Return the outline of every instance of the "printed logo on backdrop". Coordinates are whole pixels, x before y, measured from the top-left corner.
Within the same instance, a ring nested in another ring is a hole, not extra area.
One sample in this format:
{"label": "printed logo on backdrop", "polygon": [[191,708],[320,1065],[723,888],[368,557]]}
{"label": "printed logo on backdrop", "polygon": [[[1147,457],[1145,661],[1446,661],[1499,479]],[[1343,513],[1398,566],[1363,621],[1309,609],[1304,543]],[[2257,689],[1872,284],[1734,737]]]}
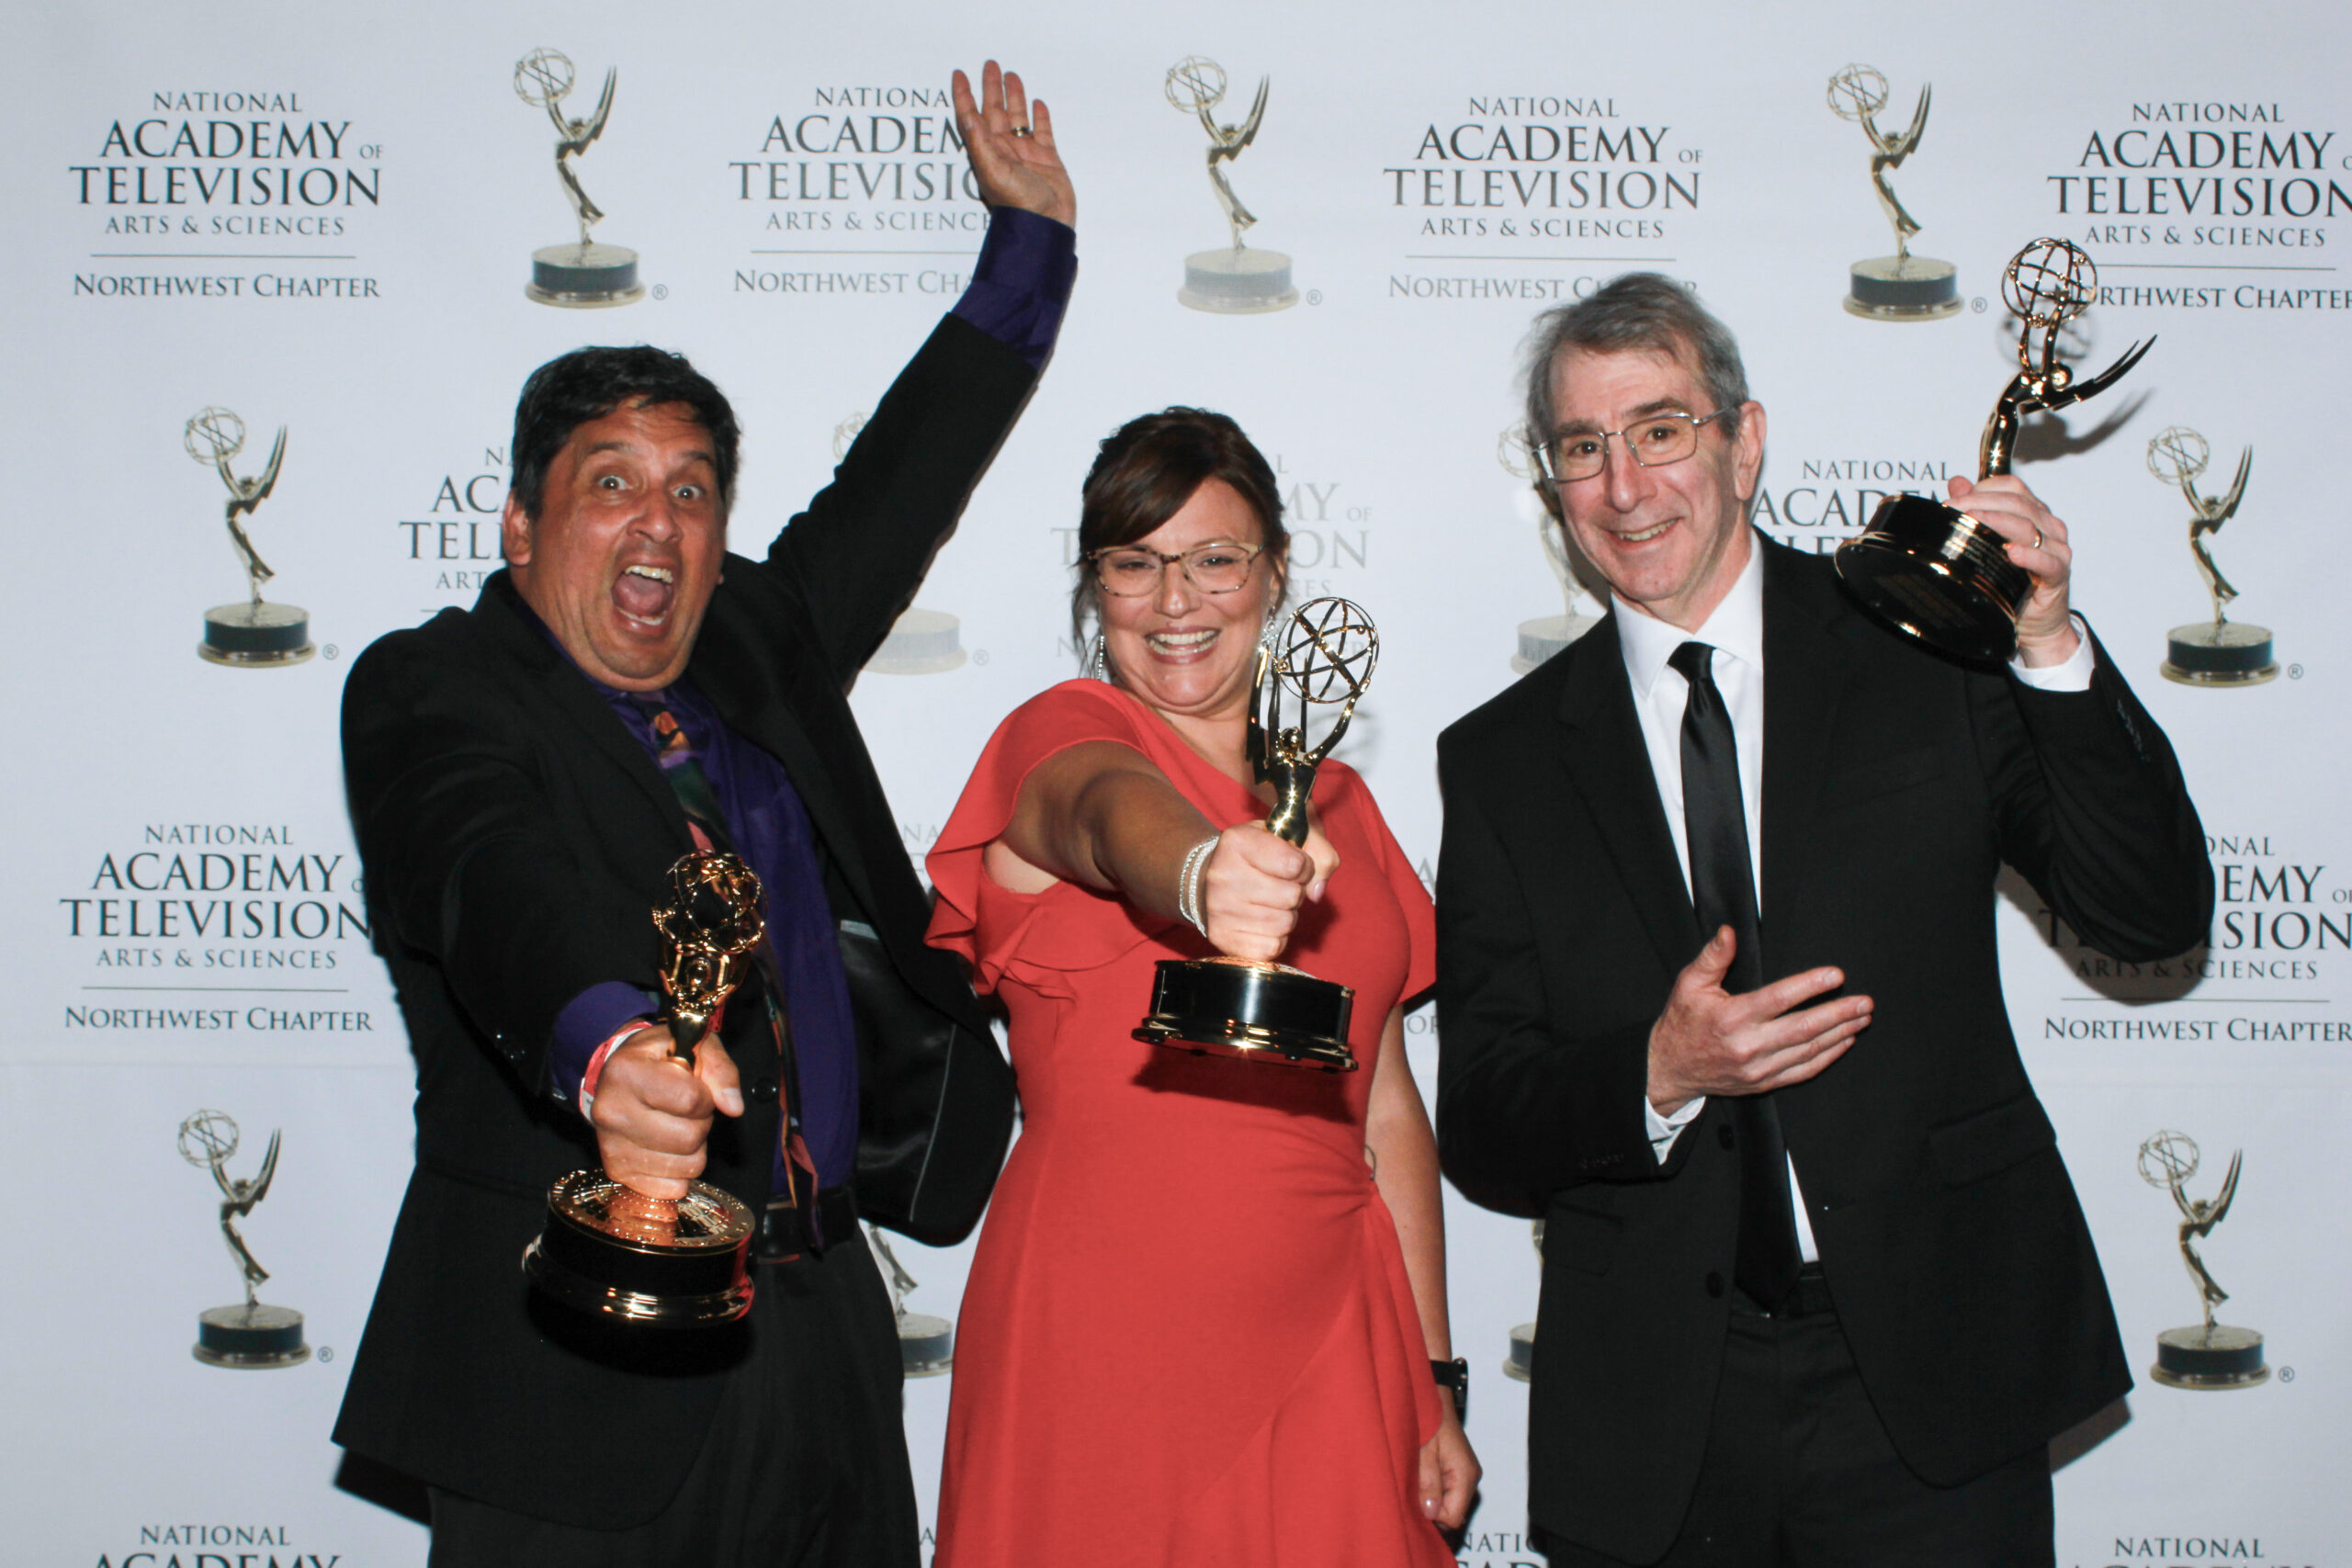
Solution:
{"label": "printed logo on backdrop", "polygon": [[[2105,1556],[2085,1554],[2089,1562],[2119,1568],[2202,1568],[2206,1564],[2265,1564],[2276,1568],[2311,1568],[2312,1559],[2307,1555],[2265,1548],[2262,1537],[2256,1535],[2176,1536],[2134,1532],[2113,1534]],[[2073,1559],[2074,1568],[2087,1568],[2082,1558]]]}
{"label": "printed logo on backdrop", "polygon": [[[882,644],[864,668],[882,674],[910,675],[942,673],[963,666],[967,656],[960,642],[960,618],[945,612],[911,605],[900,615]],[[861,411],[837,424],[832,438],[832,455],[838,466],[865,427],[870,415]]]}
{"label": "printed logo on backdrop", "polygon": [[455,464],[421,479],[411,494],[428,497],[412,515],[395,521],[397,558],[404,563],[416,594],[417,615],[427,617],[444,608],[469,606],[491,576],[504,566],[501,516],[508,487],[508,454],[504,444],[483,446],[477,462]]}
{"label": "printed logo on backdrop", "polygon": [[2352,886],[2311,850],[2258,830],[2210,833],[2205,840],[2216,881],[2216,911],[2205,944],[2184,957],[2143,963],[2110,959],[2092,950],[2030,891],[2020,897],[2039,930],[2083,987],[2058,998],[2064,1010],[2045,1015],[2039,1036],[2043,1042],[2177,1042],[2290,1044],[2352,1044],[2352,1000],[2343,990],[2352,980]]}
{"label": "printed logo on backdrop", "polygon": [[369,931],[356,858],[286,824],[153,822],[140,825],[88,853],[89,872],[55,897],[56,933],[65,945],[47,970],[61,981],[62,1021],[67,1035],[324,1036],[375,1032],[372,1010],[352,1005],[350,976],[366,971]]}
{"label": "printed logo on backdrop", "polygon": [[2158,481],[2178,488],[2190,505],[2188,543],[2212,604],[2211,620],[2176,626],[2168,637],[2167,656],[2159,671],[2169,680],[2194,686],[2233,688],[2265,683],[2280,672],[2270,631],[2264,626],[2229,620],[2225,608],[2240,595],[2214,561],[2208,540],[2237,513],[2250,476],[2253,448],[2244,450],[2228,491],[2208,497],[2196,485],[2211,461],[2210,447],[2201,434],[2184,426],[2171,426],[2149,439],[2146,466]]}
{"label": "printed logo on backdrop", "polygon": [[1542,616],[1519,623],[1516,649],[1509,660],[1512,671],[1523,675],[1551,658],[1599,623],[1607,609],[1604,584],[1569,539],[1563,525],[1550,514],[1537,488],[1540,473],[1523,423],[1512,423],[1498,434],[1496,451],[1498,465],[1513,480],[1512,503],[1523,533],[1531,531],[1562,592],[1565,607],[1562,615]]}
{"label": "printed logo on backdrop", "polygon": [[1654,105],[1636,105],[1604,90],[1490,91],[1480,88],[1442,101],[1438,108],[1401,121],[1391,135],[1397,155],[1378,172],[1381,203],[1392,214],[1394,244],[1385,294],[1391,299],[1552,303],[1584,297],[1623,271],[1671,268],[1702,217],[1703,152]]}
{"label": "printed logo on backdrop", "polygon": [[607,70],[594,111],[586,117],[569,117],[562,105],[576,85],[573,62],[558,50],[539,48],[524,56],[514,66],[512,85],[521,101],[545,111],[555,130],[554,167],[578,228],[578,242],[548,246],[534,252],[532,282],[525,288],[526,298],[543,304],[571,308],[605,308],[635,302],[646,293],[638,277],[639,254],[628,247],[593,242],[590,231],[605,214],[588,196],[573,165],[602,135],[612,111],[616,84],[616,68]]}
{"label": "printed logo on backdrop", "polygon": [[2303,107],[2271,101],[2185,101],[2149,97],[2118,104],[2061,143],[2062,168],[2042,175],[2048,212],[2059,230],[2096,252],[2108,276],[2098,292],[2101,305],[2174,310],[2352,312],[2352,289],[2339,282],[2337,257],[2352,218],[2352,148]]}
{"label": "printed logo on backdrop", "polygon": [[138,1525],[134,1544],[99,1554],[96,1568],[337,1568],[343,1555],[333,1551],[306,1550],[293,1541],[287,1525],[178,1523]]}
{"label": "printed logo on backdrop", "polygon": [[1896,254],[1853,263],[1844,309],[1865,319],[1893,321],[1933,321],[1957,313],[1962,309],[1953,263],[1910,254],[1909,242],[1922,228],[1899,200],[1888,178],[1920,144],[1930,110],[1931,90],[1923,85],[1908,128],[1899,133],[1882,130],[1874,117],[1888,106],[1891,89],[1883,73],[1860,63],[1844,66],[1828,79],[1827,106],[1841,118],[1860,125],[1869,141],[1871,178],[1882,210],[1894,230]]}
{"label": "printed logo on backdrop", "polygon": [[176,1146],[186,1161],[210,1172],[220,1194],[218,1225],[243,1280],[243,1302],[209,1309],[199,1314],[198,1338],[191,1350],[196,1359],[208,1365],[234,1370],[266,1370],[296,1366],[311,1358],[300,1311],[258,1302],[256,1289],[271,1276],[254,1256],[236,1223],[250,1217],[272,1187],[281,1145],[281,1133],[273,1131],[255,1176],[232,1179],[226,1166],[239,1150],[240,1130],[232,1118],[221,1111],[199,1110],[180,1123]]}
{"label": "printed logo on backdrop", "polygon": [[[1347,598],[1361,588],[1378,547],[1377,508],[1361,490],[1320,468],[1294,470],[1283,453],[1269,452],[1291,537],[1287,602],[1294,604],[1321,597]],[[1080,567],[1076,525],[1050,526],[1059,560],[1073,581]],[[1056,651],[1071,661],[1073,674],[1090,649],[1073,642],[1066,629],[1055,634]]]}
{"label": "printed logo on backdrop", "polygon": [[727,161],[724,188],[747,217],[747,252],[732,269],[733,293],[780,299],[925,296],[953,299],[963,292],[989,220],[977,180],[968,168],[947,86],[823,85],[800,88],[749,131],[744,157]]}
{"label": "printed logo on backdrop", "polygon": [[198,653],[209,662],[234,668],[277,668],[307,661],[316,650],[310,637],[308,612],[290,604],[266,603],[261,590],[276,574],[258,553],[244,525],[275,489],[287,448],[287,428],[280,425],[267,460],[259,472],[241,478],[231,466],[246,443],[246,426],[234,412],[213,405],[190,417],[183,430],[183,449],[198,464],[214,468],[229,492],[223,516],[229,538],[247,579],[248,599],[208,609]]}
{"label": "printed logo on backdrop", "polygon": [[1247,247],[1243,236],[1259,220],[1234,192],[1226,168],[1255,141],[1265,115],[1271,78],[1261,77],[1250,109],[1237,120],[1220,125],[1216,112],[1226,98],[1228,84],[1226,72],[1216,61],[1190,55],[1167,70],[1162,93],[1170,107],[1196,118],[1208,139],[1206,164],[1209,183],[1230,229],[1231,244],[1191,254],[1185,257],[1185,283],[1176,295],[1180,302],[1195,310],[1223,314],[1256,314],[1283,310],[1299,302],[1299,292],[1292,284],[1292,258],[1282,252]]}
{"label": "printed logo on backdrop", "polygon": [[87,159],[68,164],[63,188],[89,249],[74,267],[68,292],[76,299],[316,301],[380,299],[381,282],[367,267],[365,245],[376,235],[382,197],[381,147],[365,128],[310,93],[265,82],[239,89],[164,85],[147,90],[85,134]]}

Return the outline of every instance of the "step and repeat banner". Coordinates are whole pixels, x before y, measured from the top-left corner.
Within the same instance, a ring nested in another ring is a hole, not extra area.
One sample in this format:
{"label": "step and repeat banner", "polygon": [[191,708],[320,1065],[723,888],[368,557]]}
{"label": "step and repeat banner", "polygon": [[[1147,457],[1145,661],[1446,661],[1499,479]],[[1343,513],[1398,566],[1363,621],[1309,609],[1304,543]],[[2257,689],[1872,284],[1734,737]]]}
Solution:
{"label": "step and repeat banner", "polygon": [[[2083,948],[2020,883],[2001,891],[2008,1010],[2088,1213],[2134,1359],[2204,1316],[2192,1253],[2262,1353],[2236,1387],[2142,1386],[2056,1451],[2060,1562],[2352,1564],[2341,1481],[2352,1444],[2352,1227],[2342,1129],[2352,1121],[2352,836],[2342,817],[2352,634],[2343,611],[2343,367],[2352,338],[2351,26],[2326,7],[1986,5],[1958,14],[1854,4],[1774,12],[1700,0],[1668,13],[1535,4],[1110,6],[1046,0],[988,19],[964,6],[269,6],[46,1],[17,10],[0,102],[10,257],[0,408],[25,449],[17,547],[40,572],[23,610],[0,919],[16,1022],[0,1044],[17,1234],[0,1311],[6,1560],[43,1565],[421,1564],[427,1539],[398,1479],[346,1470],[327,1437],[410,1163],[412,1069],[344,807],[335,719],[345,670],[375,637],[471,600],[496,567],[513,400],[531,367],[582,342],[647,342],[684,351],[731,394],[747,431],[734,547],[755,551],[808,493],[967,276],[985,223],[951,118],[949,71],[1001,57],[1051,104],[1080,195],[1081,274],[1057,359],[907,617],[854,694],[913,858],[926,851],[999,718],[1079,665],[1067,626],[1080,477],[1109,428],[1172,401],[1231,412],[1276,461],[1295,532],[1294,586],[1363,604],[1386,643],[1378,682],[1344,743],[1427,877],[1439,846],[1433,737],[1599,614],[1548,541],[1512,431],[1518,346],[1534,313],[1638,267],[1686,282],[1738,332],[1772,432],[1756,522],[1804,550],[1832,550],[1887,496],[1974,473],[1977,432],[2017,361],[2003,266],[2037,236],[2070,240],[2097,264],[2096,295],[2057,347],[2089,374],[2153,337],[2145,360],[2099,399],[2027,423],[2016,461],[2075,536],[2078,604],[2179,749],[2206,823],[2222,898],[2207,946],[2174,963],[2118,964]],[[1538,1257],[1527,1226],[1447,1195],[1453,1315],[1487,1481],[1460,1558],[1481,1568],[1532,1566],[1512,1329],[1534,1317]],[[899,1243],[910,1312],[953,1319],[967,1253]],[[910,1381],[906,1420],[929,1522],[951,1375]],[[1412,1063],[1432,1090],[1437,1026],[1412,1017]],[[1228,206],[1256,217],[1237,258]]]}

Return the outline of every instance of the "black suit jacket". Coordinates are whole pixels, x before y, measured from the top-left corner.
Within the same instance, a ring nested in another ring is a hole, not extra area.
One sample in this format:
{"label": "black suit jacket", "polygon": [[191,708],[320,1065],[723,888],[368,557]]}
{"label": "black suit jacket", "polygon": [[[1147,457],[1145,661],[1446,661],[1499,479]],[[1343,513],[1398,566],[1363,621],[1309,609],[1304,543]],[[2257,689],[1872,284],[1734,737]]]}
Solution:
{"label": "black suit jacket", "polygon": [[[1904,1460],[1930,1483],[1954,1483],[2029,1450],[2124,1393],[2131,1383],[2097,1258],[2047,1118],[2027,1080],[2004,1009],[1996,942],[1996,875],[2004,861],[2020,871],[2087,943],[2120,958],[2169,956],[2204,937],[2213,893],[2200,828],[2168,743],[2100,649],[2089,692],[2055,694],[1947,663],[1885,631],[1843,598],[1827,561],[1761,541],[1766,576],[1760,954],[1768,979],[1829,964],[1875,1001],[1874,1021],[1839,1062],[1777,1100],[1837,1310],[1869,1394]],[[1441,737],[1445,822],[1439,877],[1441,1064],[1438,1124],[1447,1171],[1475,1199],[1547,1221],[1531,1431],[1531,1515],[1541,1527],[1617,1558],[1653,1561],[1678,1533],[1702,1457],[1726,1327],[1739,1180],[1727,1101],[1713,1099],[1659,1166],[1644,1127],[1647,1037],[1676,976],[1702,944],[1636,719],[1613,617]]]}
{"label": "black suit jacket", "polygon": [[[550,1097],[550,1029],[560,1008],[589,985],[618,978],[658,992],[655,908],[671,863],[693,847],[683,811],[657,767],[578,670],[527,621],[503,572],[472,607],[380,638],[351,669],[343,710],[347,784],[377,942],[395,979],[418,1070],[416,1162],[334,1438],[432,1484],[540,1517],[607,1529],[642,1523],[669,1500],[698,1450],[722,1380],[743,1353],[741,1329],[670,1336],[605,1330],[529,1296],[518,1264],[557,1177],[597,1163],[585,1120]],[[976,1223],[1011,1134],[1012,1082],[956,960],[922,943],[929,908],[846,701],[845,689],[904,606],[1035,384],[1035,371],[1004,345],[951,315],[902,372],[827,488],[778,536],[763,562],[729,556],[687,671],[730,726],[784,762],[815,827],[859,1026],[862,1110],[856,1189],[863,1212],[925,1240],[951,1241]],[[777,1059],[756,1008],[735,1008],[723,1036],[746,1085],[746,1113],[716,1122],[706,1177],[758,1208],[768,1195],[778,1134]]]}

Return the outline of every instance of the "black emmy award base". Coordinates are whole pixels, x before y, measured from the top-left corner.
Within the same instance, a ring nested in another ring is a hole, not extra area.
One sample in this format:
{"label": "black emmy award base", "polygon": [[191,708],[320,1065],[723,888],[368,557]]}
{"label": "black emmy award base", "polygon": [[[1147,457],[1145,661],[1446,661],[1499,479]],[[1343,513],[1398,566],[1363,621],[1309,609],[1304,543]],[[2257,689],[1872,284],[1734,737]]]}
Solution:
{"label": "black emmy award base", "polygon": [[2193,1390],[2221,1390],[2251,1387],[2267,1381],[2270,1372],[2264,1360],[2263,1337],[2258,1331],[2220,1325],[2169,1329],[2158,1335],[2158,1359],[2150,1374],[2155,1381],[2167,1386]]}
{"label": "black emmy award base", "polygon": [[632,1224],[628,1210],[652,1203],[593,1170],[563,1177],[548,1194],[548,1218],[542,1234],[526,1247],[522,1265],[534,1284],[562,1303],[582,1312],[652,1327],[683,1328],[732,1322],[749,1313],[754,1292],[746,1264],[753,1226],[748,1208],[730,1193],[698,1180],[677,1204],[649,1208],[647,1223]]}
{"label": "black emmy award base", "polygon": [[1894,494],[1882,501],[1865,532],[1839,547],[1834,560],[1843,584],[1870,611],[1930,647],[1977,664],[2005,664],[2017,652],[2016,617],[2031,585],[2030,574],[2008,560],[2001,536],[1954,507],[1918,495]]}
{"label": "black emmy award base", "polygon": [[232,667],[262,668],[292,665],[311,659],[316,649],[310,637],[307,612],[287,604],[243,602],[215,607],[206,612],[204,639],[197,651],[208,661]]}
{"label": "black emmy award base", "polygon": [[1150,1013],[1133,1032],[1136,1039],[1194,1053],[1283,1063],[1336,1072],[1355,1070],[1359,1066],[1346,1043],[1352,1004],[1353,988],[1314,977],[1290,966],[1221,957],[1199,960],[1163,960],[1157,963]]}
{"label": "black emmy award base", "polygon": [[1914,256],[1884,256],[1856,263],[1849,268],[1849,292],[1843,304],[1849,312],[1867,319],[1895,321],[1918,321],[1942,319],[1957,313],[1962,305],[1956,288],[1956,269],[1951,262]]}
{"label": "black emmy award base", "polygon": [[533,253],[533,281],[526,289],[527,298],[541,303],[570,308],[601,308],[628,304],[642,298],[646,290],[638,278],[638,254],[625,247],[597,243],[585,245],[565,244],[547,247]]}
{"label": "black emmy award base", "polygon": [[199,1314],[199,1337],[192,1348],[193,1358],[211,1366],[248,1370],[288,1367],[306,1361],[311,1353],[304,1338],[303,1314],[292,1309],[258,1303],[212,1307]]}
{"label": "black emmy award base", "polygon": [[2253,685],[2271,681],[2281,669],[2275,656],[2272,635],[2266,627],[2225,622],[2192,624],[2173,628],[2167,638],[2167,659],[2159,670],[2165,678],[2184,684],[2209,686]]}

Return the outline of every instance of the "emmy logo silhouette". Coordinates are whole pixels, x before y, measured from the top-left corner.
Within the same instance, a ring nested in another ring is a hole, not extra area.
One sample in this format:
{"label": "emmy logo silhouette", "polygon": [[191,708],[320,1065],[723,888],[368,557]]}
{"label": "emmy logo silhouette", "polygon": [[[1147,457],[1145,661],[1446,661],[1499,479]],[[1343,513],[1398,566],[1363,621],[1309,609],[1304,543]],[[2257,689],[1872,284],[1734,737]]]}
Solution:
{"label": "emmy logo silhouette", "polygon": [[[1274,784],[1277,801],[1264,826],[1293,845],[1303,844],[1308,829],[1307,807],[1317,770],[1346,730],[1378,660],[1378,636],[1365,612],[1347,600],[1329,597],[1311,601],[1292,612],[1280,642],[1261,643],[1248,719],[1247,746],[1258,783]],[[1149,1013],[1133,1032],[1136,1039],[1193,1052],[1318,1068],[1329,1072],[1354,1071],[1359,1065],[1346,1043],[1354,991],[1290,966],[1221,956],[1158,962]],[[1341,709],[1338,723],[1319,745],[1308,749],[1304,736],[1309,705],[1337,703]],[[1298,703],[1298,724],[1282,725],[1283,693],[1287,689]],[[1261,705],[1272,691],[1266,723],[1261,723]]]}
{"label": "emmy logo silhouette", "polygon": [[556,130],[555,167],[579,225],[579,243],[545,247],[534,253],[534,276],[526,296],[544,304],[577,308],[597,308],[627,304],[642,298],[645,290],[638,279],[638,253],[626,247],[591,243],[591,229],[605,215],[582,188],[570,161],[582,155],[602,135],[612,107],[617,72],[608,69],[594,115],[585,119],[567,118],[560,106],[575,84],[574,66],[568,57],[552,49],[536,49],[517,62],[512,84],[522,101],[546,110]]}
{"label": "emmy logo silhouette", "polygon": [[2213,561],[2206,539],[2236,514],[2250,474],[2251,448],[2245,450],[2228,492],[2216,497],[2200,496],[2194,484],[2209,465],[2210,450],[2204,438],[2194,430],[2174,425],[2151,439],[2147,450],[2148,469],[2159,481],[2178,487],[2190,504],[2189,545],[2212,602],[2213,620],[2174,627],[2168,637],[2168,657],[2160,669],[2164,677],[2182,683],[2207,686],[2244,686],[2266,682],[2278,674],[2271,631],[2265,627],[2228,621],[2224,607],[2239,595]]}
{"label": "emmy logo silhouette", "polygon": [[902,1359],[902,1376],[910,1378],[937,1376],[953,1371],[954,1325],[951,1320],[932,1314],[908,1312],[905,1300],[919,1283],[898,1259],[880,1229],[869,1224],[864,1228],[891,1295]]}
{"label": "emmy logo silhouette", "polygon": [[2151,1136],[2140,1146],[2137,1168],[2143,1179],[2171,1194],[2183,1218],[2178,1229],[2178,1250],[2204,1306],[2202,1325],[2167,1329],[2158,1335],[2158,1359],[2150,1374],[2160,1383],[2189,1390],[2216,1390],[2252,1387],[2266,1381],[2270,1374],[2264,1361],[2263,1337],[2258,1331],[2216,1324],[2215,1308],[2230,1298],[2211,1276],[2192,1243],[2209,1237],[2231,1209],[2239,1179],[2242,1152],[2233,1153],[2218,1195],[2212,1200],[2191,1200],[2183,1187],[2199,1171],[2199,1149],[2188,1134],[2165,1129]]}
{"label": "emmy logo silhouette", "polygon": [[230,1178],[224,1166],[239,1148],[240,1130],[229,1114],[201,1109],[179,1124],[177,1150],[189,1164],[209,1169],[222,1195],[219,1222],[223,1237],[243,1275],[245,1288],[243,1303],[209,1308],[199,1314],[199,1334],[191,1354],[207,1364],[232,1369],[264,1369],[293,1366],[307,1359],[311,1352],[304,1339],[302,1315],[299,1311],[258,1303],[255,1292],[270,1274],[254,1258],[237,1228],[236,1220],[248,1217],[268,1192],[277,1163],[281,1135],[273,1131],[258,1175],[249,1179]]}
{"label": "emmy logo silhouette", "polygon": [[[917,675],[947,672],[964,665],[967,657],[960,643],[960,619],[953,614],[911,605],[900,614],[887,637],[864,668],[870,672],[896,675]],[[837,465],[844,458],[869,419],[861,412],[841,422],[832,434],[832,456]]]}
{"label": "emmy logo silhouette", "polygon": [[1873,118],[1889,101],[1889,87],[1885,76],[1869,65],[1849,64],[1829,78],[1827,104],[1839,118],[1860,124],[1871,142],[1872,184],[1883,212],[1894,230],[1896,254],[1853,263],[1845,307],[1850,313],[1870,319],[1900,321],[1941,319],[1961,310],[1954,265],[1949,262],[1909,254],[1908,242],[1921,228],[1897,198],[1886,175],[1918,148],[1929,111],[1931,88],[1923,86],[1909,127],[1898,135],[1881,130]]}
{"label": "emmy logo silhouette", "polygon": [[[1510,1332],[1510,1345],[1503,1369],[1505,1375],[1518,1382],[1531,1382],[1537,1326],[1533,1321],[1515,1325]],[[1532,1221],[1532,1243],[1540,1259],[1542,1256],[1544,1226],[1543,1219]]]}
{"label": "emmy logo silhouette", "polygon": [[207,407],[190,418],[184,426],[183,447],[197,463],[215,468],[230,493],[223,516],[231,541],[248,577],[249,601],[215,606],[206,612],[204,637],[197,651],[209,662],[236,667],[255,668],[288,666],[304,661],[313,655],[307,612],[295,606],[266,603],[261,586],[277,575],[259,556],[240,519],[251,516],[274,490],[286,451],[287,429],[281,425],[264,471],[256,478],[239,478],[230,463],[243,448],[247,430],[238,415],[226,408]]}
{"label": "emmy logo silhouette", "polygon": [[[1864,533],[1840,547],[1834,558],[1842,581],[1861,603],[1900,632],[1956,658],[1986,665],[2007,662],[2017,651],[2017,618],[2031,588],[2030,573],[2008,560],[2002,537],[1958,508],[1921,496],[1897,493],[1882,501]],[[2018,435],[2027,415],[2065,408],[2103,392],[2131,370],[2155,342],[2136,343],[2102,373],[2080,379],[2060,355],[2062,332],[2098,299],[2097,272],[2088,255],[2069,242],[2046,237],[2031,243],[2007,264],[2002,290],[2005,302],[2022,325],[2017,349],[2019,369],[2004,389],[1981,436],[1978,479],[2009,473]]]}
{"label": "emmy logo silhouette", "polygon": [[1532,521],[1544,558],[1564,593],[1565,614],[1533,618],[1518,625],[1517,648],[1510,662],[1514,673],[1525,674],[1555,655],[1600,622],[1600,616],[1583,613],[1578,607],[1591,599],[1578,581],[1562,523],[1550,510],[1549,494],[1522,424],[1513,423],[1499,433],[1496,457],[1500,467],[1522,485],[1516,495],[1521,517]]}
{"label": "emmy logo silhouette", "polygon": [[1177,297],[1186,307],[1215,313],[1261,313],[1288,309],[1300,298],[1291,280],[1291,257],[1277,252],[1248,249],[1242,236],[1258,220],[1236,196],[1221,165],[1233,162],[1254,140],[1263,119],[1270,81],[1262,77],[1248,118],[1238,124],[1219,125],[1212,112],[1225,96],[1228,81],[1221,65],[1204,57],[1189,56],[1167,71],[1163,93],[1172,108],[1196,117],[1210,139],[1205,162],[1211,184],[1231,229],[1232,246],[1196,253],[1186,257],[1186,282]]}

